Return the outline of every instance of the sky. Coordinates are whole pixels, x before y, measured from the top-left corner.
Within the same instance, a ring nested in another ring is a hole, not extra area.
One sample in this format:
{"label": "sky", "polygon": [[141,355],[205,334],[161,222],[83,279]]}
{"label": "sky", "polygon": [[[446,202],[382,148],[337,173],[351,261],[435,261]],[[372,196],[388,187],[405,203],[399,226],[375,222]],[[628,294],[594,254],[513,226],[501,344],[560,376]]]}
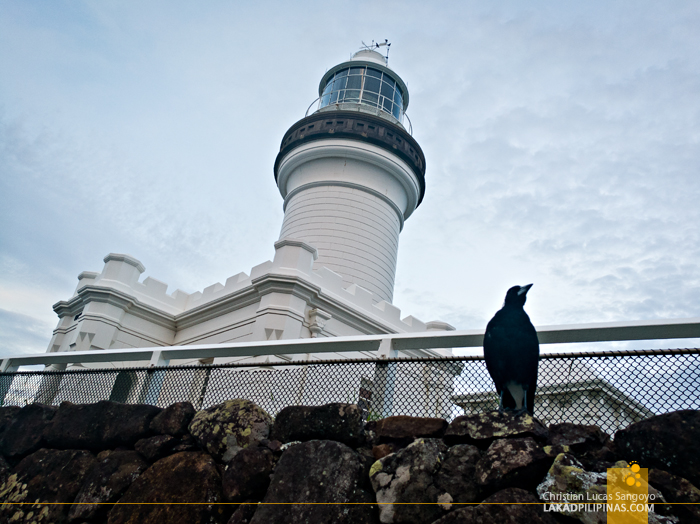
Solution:
{"label": "sky", "polygon": [[[0,355],[44,352],[58,320],[51,305],[72,297],[80,271],[101,271],[106,253],[130,253],[146,266],[144,275],[169,283],[169,291],[195,292],[272,258],[283,218],[282,199],[274,183],[273,164],[285,131],[302,117],[316,96],[322,74],[372,40],[391,42],[389,64],[405,81],[410,92],[409,119],[427,160],[425,199],[401,232],[394,301],[404,316],[447,321],[458,329],[483,329],[512,285],[533,283],[526,308],[535,325],[700,317],[700,14],[700,3],[631,1],[288,2],[74,1],[3,0],[0,4]],[[669,347],[688,346],[674,340]]]}

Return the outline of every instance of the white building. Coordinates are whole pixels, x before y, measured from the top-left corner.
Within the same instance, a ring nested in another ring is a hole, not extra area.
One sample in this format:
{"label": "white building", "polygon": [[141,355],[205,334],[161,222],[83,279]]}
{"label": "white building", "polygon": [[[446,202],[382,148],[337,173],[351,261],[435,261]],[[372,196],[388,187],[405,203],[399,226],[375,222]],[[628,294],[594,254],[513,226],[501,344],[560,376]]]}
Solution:
{"label": "white building", "polygon": [[[274,176],[284,203],[285,216],[273,259],[191,295],[178,290],[168,294],[168,285],[151,277],[141,278],[146,268],[130,255],[109,253],[101,272],[81,272],[74,296],[53,306],[60,319],[49,344],[48,352],[78,351],[396,333],[455,329],[442,321],[424,323],[409,315],[402,319],[400,310],[392,304],[399,236],[405,222],[421,203],[425,193],[425,160],[421,148],[402,124],[410,96],[403,80],[387,66],[387,60],[375,50],[363,49],[349,60],[329,69],[320,82],[318,110],[292,125],[284,136],[274,166]],[[434,356],[452,353],[447,350],[411,350],[412,356]],[[313,359],[315,355],[281,355],[264,361]],[[361,357],[365,354],[325,354],[333,358]]]}
{"label": "white building", "polygon": [[[571,362],[567,373],[562,373],[561,367],[549,365],[552,361],[540,360],[538,385],[535,397],[536,417],[546,425],[575,421],[580,424],[595,425],[611,435],[633,423],[654,416],[654,412],[602,378],[582,361]],[[464,410],[467,415],[489,411],[499,404],[495,391],[474,391],[467,393],[453,395],[453,402]]]}

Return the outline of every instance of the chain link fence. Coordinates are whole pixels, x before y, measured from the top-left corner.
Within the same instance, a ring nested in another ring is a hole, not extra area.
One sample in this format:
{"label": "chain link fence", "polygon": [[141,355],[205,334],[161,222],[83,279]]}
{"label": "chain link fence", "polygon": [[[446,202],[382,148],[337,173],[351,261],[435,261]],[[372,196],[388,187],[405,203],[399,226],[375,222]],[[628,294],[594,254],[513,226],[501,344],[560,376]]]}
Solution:
{"label": "chain link fence", "polygon": [[[482,356],[422,359],[366,359],[234,364],[149,368],[81,369],[6,373],[0,374],[0,397],[3,405],[23,405],[34,402],[57,405],[64,401],[87,403],[106,400],[129,403],[146,403],[164,407],[179,401],[191,401],[199,410],[234,398],[245,398],[258,404],[274,416],[288,405],[320,405],[333,402],[356,403],[362,408],[368,420],[394,415],[452,418],[461,415],[497,410],[498,400]],[[610,433],[653,415],[681,409],[700,409],[700,349],[655,350],[541,354],[534,415],[546,424],[565,422],[596,425]]]}

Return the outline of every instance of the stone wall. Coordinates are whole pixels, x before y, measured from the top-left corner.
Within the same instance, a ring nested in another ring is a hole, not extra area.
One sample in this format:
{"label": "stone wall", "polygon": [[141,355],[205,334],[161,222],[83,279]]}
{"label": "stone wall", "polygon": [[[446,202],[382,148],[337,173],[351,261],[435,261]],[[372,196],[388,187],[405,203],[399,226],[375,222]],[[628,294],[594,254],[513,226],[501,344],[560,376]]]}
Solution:
{"label": "stone wall", "polygon": [[[605,522],[605,514],[570,511],[566,514],[544,512],[542,502],[559,493],[604,493],[607,467],[626,467],[630,460],[649,468],[649,491],[656,494],[656,512],[648,522],[700,522],[700,456],[694,447],[700,438],[700,411],[681,411],[654,417],[617,432],[613,440],[597,427],[563,423],[546,427],[530,416],[487,414],[459,417],[450,423],[443,419],[400,416],[365,422],[357,405],[333,404],[317,407],[292,406],[281,411],[275,420],[255,404],[238,398],[196,413],[190,403],[176,403],[165,409],[103,401],[90,405],[61,404],[58,408],[38,404],[0,409],[0,523],[87,523],[338,524],[415,524]],[[663,502],[691,502],[697,505],[670,505]]]}

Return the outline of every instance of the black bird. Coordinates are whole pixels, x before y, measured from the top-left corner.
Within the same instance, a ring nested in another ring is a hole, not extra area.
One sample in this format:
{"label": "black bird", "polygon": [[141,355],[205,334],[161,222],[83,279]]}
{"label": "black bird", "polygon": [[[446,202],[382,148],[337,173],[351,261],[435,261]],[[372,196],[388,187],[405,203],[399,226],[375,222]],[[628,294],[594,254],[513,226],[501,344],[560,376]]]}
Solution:
{"label": "black bird", "polygon": [[487,326],[484,338],[484,356],[487,368],[499,395],[499,413],[503,413],[503,409],[517,409],[516,414],[521,414],[527,411],[532,415],[534,411],[534,400],[537,381],[539,354],[539,343],[536,331],[528,316],[523,309],[526,299],[526,295],[532,284],[524,286],[514,286],[508,290],[503,307],[496,313]]}

